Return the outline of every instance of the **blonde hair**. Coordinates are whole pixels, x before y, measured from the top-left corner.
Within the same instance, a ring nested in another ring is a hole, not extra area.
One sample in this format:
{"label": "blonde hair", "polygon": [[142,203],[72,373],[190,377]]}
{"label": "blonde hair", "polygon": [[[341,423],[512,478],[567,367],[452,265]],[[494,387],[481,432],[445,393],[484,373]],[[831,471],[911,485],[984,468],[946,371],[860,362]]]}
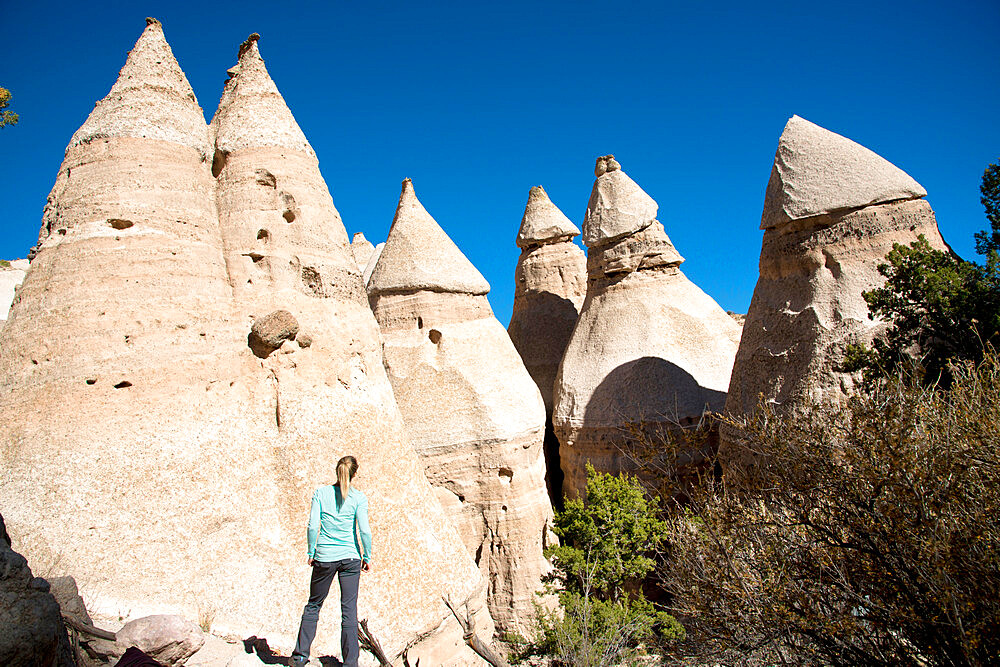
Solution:
{"label": "blonde hair", "polygon": [[358,463],[354,456],[345,456],[339,460],[336,468],[337,476],[337,485],[341,492],[341,503],[349,496],[350,484],[358,469]]}

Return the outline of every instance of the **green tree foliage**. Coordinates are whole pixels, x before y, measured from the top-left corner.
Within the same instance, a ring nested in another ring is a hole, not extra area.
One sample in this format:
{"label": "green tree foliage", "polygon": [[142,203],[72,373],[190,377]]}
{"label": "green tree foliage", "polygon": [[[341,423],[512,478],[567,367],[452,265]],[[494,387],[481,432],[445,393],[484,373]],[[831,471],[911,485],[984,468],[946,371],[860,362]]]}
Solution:
{"label": "green tree foliage", "polygon": [[983,202],[993,229],[992,236],[983,231],[976,235],[977,249],[987,255],[985,264],[963,261],[952,253],[933,249],[922,235],[907,247],[897,244],[877,269],[887,279],[883,287],[864,293],[871,315],[891,323],[884,339],[876,339],[872,348],[850,345],[846,351],[844,367],[847,371],[863,370],[869,383],[906,365],[919,364],[927,383],[950,382],[949,364],[961,360],[979,361],[989,347],[1000,348],[1000,258],[997,253],[1000,241],[1000,164],[987,167],[982,183]]}
{"label": "green tree foliage", "polygon": [[18,114],[7,109],[11,97],[11,93],[7,89],[0,87],[0,127],[17,124],[19,118]]}
{"label": "green tree foliage", "polygon": [[978,366],[959,364],[949,391],[929,388],[915,375],[891,378],[838,408],[804,410],[793,418],[778,417],[764,406],[751,417],[734,424],[747,436],[741,444],[760,464],[737,494],[710,478],[693,500],[688,512],[670,522],[670,558],[664,562],[663,583],[673,597],[673,610],[707,659],[737,661],[750,654],[785,664],[870,665],[988,665],[1000,659],[1000,361],[989,352]]}
{"label": "green tree foliage", "polygon": [[667,524],[659,518],[660,510],[658,500],[649,498],[636,478],[623,474],[616,476],[597,472],[588,464],[585,498],[566,498],[564,511],[556,513],[555,531],[563,543],[546,551],[554,566],[554,583],[558,583],[559,609],[548,611],[540,607],[537,635],[520,655],[544,655],[554,658],[555,664],[579,667],[602,667],[614,664],[635,664],[639,654],[638,644],[655,639],[674,640],[684,637],[684,630],[673,617],[658,610],[642,593],[641,584],[656,564],[654,556],[663,543]]}
{"label": "green tree foliage", "polygon": [[981,194],[981,201],[986,212],[986,216],[991,226],[991,230],[978,232],[975,236],[976,240],[976,249],[979,254],[988,256],[990,252],[1000,253],[1000,161],[988,166],[983,175],[980,188]]}

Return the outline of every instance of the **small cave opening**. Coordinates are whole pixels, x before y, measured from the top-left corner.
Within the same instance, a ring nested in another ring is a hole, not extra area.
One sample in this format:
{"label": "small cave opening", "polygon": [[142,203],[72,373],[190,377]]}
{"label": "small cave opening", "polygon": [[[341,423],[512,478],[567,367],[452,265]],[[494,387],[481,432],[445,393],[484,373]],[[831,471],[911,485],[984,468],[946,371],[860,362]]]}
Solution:
{"label": "small cave opening", "polygon": [[429,339],[432,343],[436,345],[440,343],[442,336],[441,332],[435,329],[431,329],[428,334]]}
{"label": "small cave opening", "polygon": [[295,212],[287,208],[282,214],[282,216],[288,223],[292,223],[296,218]]}
{"label": "small cave opening", "polygon": [[114,385],[114,388],[117,389],[125,388],[133,386],[131,382],[126,380],[124,380]]}
{"label": "small cave opening", "polygon": [[256,239],[264,244],[269,243],[271,238],[270,233],[267,229],[261,229],[257,232]]}
{"label": "small cave opening", "polygon": [[212,167],[212,174],[214,178],[218,178],[225,167],[229,155],[226,151],[216,150],[213,158]]}
{"label": "small cave opening", "polygon": [[422,329],[423,327],[423,322],[422,317],[418,317],[417,320],[417,325],[418,329]]}
{"label": "small cave opening", "polygon": [[512,469],[505,467],[500,467],[498,474],[501,480],[505,483],[510,484],[512,480],[514,474]]}

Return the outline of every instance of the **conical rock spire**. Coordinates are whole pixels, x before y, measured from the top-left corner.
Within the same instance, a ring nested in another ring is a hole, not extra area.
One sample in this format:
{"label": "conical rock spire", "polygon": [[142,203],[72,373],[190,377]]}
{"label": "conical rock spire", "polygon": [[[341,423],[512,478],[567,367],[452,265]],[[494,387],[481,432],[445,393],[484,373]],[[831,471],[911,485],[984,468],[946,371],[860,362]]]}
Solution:
{"label": "conical rock spire", "polygon": [[411,182],[408,178],[403,181],[401,195],[385,246],[371,277],[368,287],[369,294],[418,290],[475,294],[489,293],[489,283],[465,256],[417,199]]}
{"label": "conical rock spire", "polygon": [[268,146],[297,150],[315,156],[312,148],[270,76],[257,46],[259,35],[254,33],[240,46],[237,65],[229,70],[230,78],[226,84],[212,123],[216,136],[216,149],[225,153],[246,148]]}
{"label": "conical rock spire", "polygon": [[579,228],[574,224],[553,204],[542,186],[535,186],[530,189],[529,196],[516,240],[517,246],[523,249],[533,246],[556,241],[567,240],[580,234]]}
{"label": "conical rock spire", "polygon": [[85,122],[72,137],[66,149],[98,139],[114,137],[129,137],[165,140],[194,148],[203,156],[209,155],[208,129],[194,93],[165,38],[162,26],[156,19],[147,19],[147,26],[131,51],[115,83],[106,97],[99,101]]}
{"label": "conical rock spire", "polygon": [[650,225],[656,217],[658,208],[656,202],[622,171],[619,164],[612,155],[598,157],[595,169],[596,178],[591,194],[583,227],[583,240],[588,248],[604,245],[625,236],[639,231]]}
{"label": "conical rock spire", "polygon": [[787,123],[780,138],[765,196],[761,225],[761,229],[773,228],[792,220],[898,200],[918,199],[926,196],[926,190],[906,173],[869,149],[797,116],[793,116]]}

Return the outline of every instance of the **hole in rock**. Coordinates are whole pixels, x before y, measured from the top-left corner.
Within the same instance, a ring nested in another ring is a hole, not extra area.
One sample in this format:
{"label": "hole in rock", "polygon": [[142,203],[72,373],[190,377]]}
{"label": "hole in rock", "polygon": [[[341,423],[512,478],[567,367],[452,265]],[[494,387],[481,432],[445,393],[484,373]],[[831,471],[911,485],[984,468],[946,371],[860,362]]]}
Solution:
{"label": "hole in rock", "polygon": [[114,388],[118,389],[130,387],[132,386],[132,383],[126,380],[124,380],[114,385]]}
{"label": "hole in rock", "polygon": [[89,378],[85,381],[87,385],[94,385],[96,382],[96,378]]}
{"label": "hole in rock", "polygon": [[440,343],[442,336],[441,332],[435,329],[430,329],[428,336],[431,342],[436,345]]}
{"label": "hole in rock", "polygon": [[228,153],[220,150],[216,150],[213,160],[212,167],[212,173],[213,177],[218,178],[224,168],[228,158]]}
{"label": "hole in rock", "polygon": [[475,562],[477,566],[479,565],[482,555],[483,548],[483,544],[480,544],[478,548],[477,549],[475,556]]}
{"label": "hole in rock", "polygon": [[265,169],[260,168],[255,170],[256,183],[260,185],[274,188],[276,185],[276,178],[272,173]]}
{"label": "hole in rock", "polygon": [[511,483],[514,474],[512,469],[504,467],[499,469],[499,477],[507,483]]}
{"label": "hole in rock", "polygon": [[422,329],[423,327],[423,322],[422,317],[418,317],[417,322],[418,329]]}
{"label": "hole in rock", "polygon": [[264,229],[260,229],[257,234],[256,239],[267,244],[270,240],[270,234],[268,230]]}
{"label": "hole in rock", "polygon": [[502,505],[501,507],[502,511],[507,511],[507,509],[508,509],[506,505]]}
{"label": "hole in rock", "polygon": [[131,220],[113,218],[107,220],[107,224],[113,228],[117,230],[122,230],[127,229],[133,226],[134,224]]}
{"label": "hole in rock", "polygon": [[283,218],[289,223],[293,222],[296,217],[295,213],[291,210],[285,210],[282,214]]}

